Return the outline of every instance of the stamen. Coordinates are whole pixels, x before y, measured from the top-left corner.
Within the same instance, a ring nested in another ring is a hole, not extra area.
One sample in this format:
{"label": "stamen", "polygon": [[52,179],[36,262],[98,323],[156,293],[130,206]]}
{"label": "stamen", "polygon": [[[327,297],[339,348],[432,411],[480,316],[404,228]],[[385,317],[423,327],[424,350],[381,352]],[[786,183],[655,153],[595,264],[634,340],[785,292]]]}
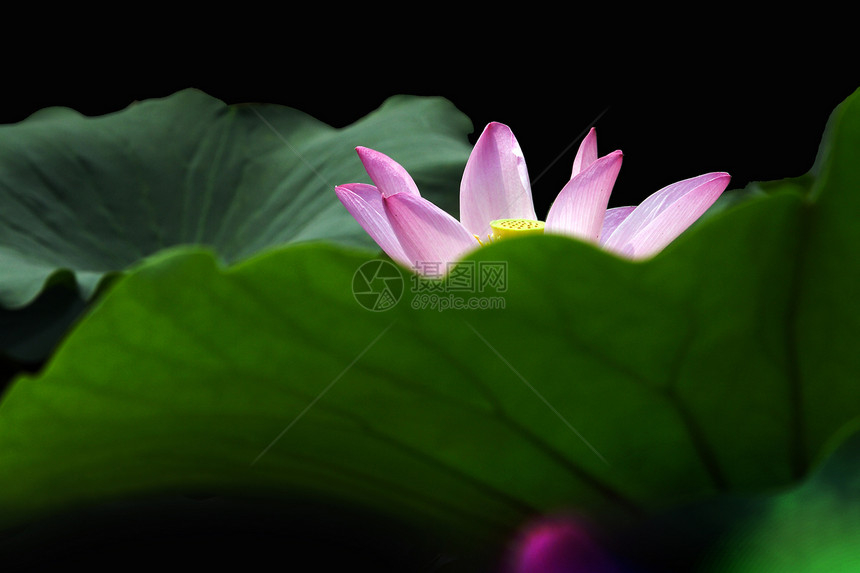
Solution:
{"label": "stamen", "polygon": [[501,219],[492,221],[490,225],[492,230],[491,240],[496,240],[518,236],[525,236],[530,235],[543,234],[545,225],[543,221],[530,220],[526,219]]}

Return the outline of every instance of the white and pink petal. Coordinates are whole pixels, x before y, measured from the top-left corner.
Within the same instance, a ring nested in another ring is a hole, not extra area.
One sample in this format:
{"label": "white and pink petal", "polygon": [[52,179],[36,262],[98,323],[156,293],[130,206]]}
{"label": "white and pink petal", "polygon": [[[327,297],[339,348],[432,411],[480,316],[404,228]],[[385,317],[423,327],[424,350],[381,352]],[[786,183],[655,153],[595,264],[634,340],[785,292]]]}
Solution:
{"label": "white and pink petal", "polygon": [[545,232],[555,234],[561,234],[596,242],[600,234],[610,195],[621,167],[623,156],[620,151],[616,151],[594,161],[575,176],[567,183],[551,206],[547,216]]}
{"label": "white and pink petal", "polygon": [[644,258],[657,253],[677,237],[702,215],[719,197],[729,184],[730,176],[722,171],[702,175],[671,184],[651,195],[629,214],[606,239],[603,245],[607,249],[632,258]]}
{"label": "white and pink petal", "polygon": [[605,213],[602,226],[598,240],[599,245],[604,245],[606,238],[610,236],[619,225],[635,210],[635,206],[609,208]]}
{"label": "white and pink petal", "polygon": [[487,125],[475,145],[466,164],[460,187],[460,218],[463,225],[470,233],[479,237],[486,237],[491,233],[490,222],[497,219],[514,218],[536,220],[528,172],[522,151],[512,131],[504,124],[494,122]]}
{"label": "white and pink petal", "polygon": [[598,159],[598,155],[596,135],[596,130],[591,128],[579,147],[573,163],[571,177],[571,179]]}
{"label": "white and pink petal", "polygon": [[384,199],[386,213],[397,238],[410,265],[423,267],[429,264],[438,264],[443,270],[448,263],[455,262],[480,245],[474,236],[458,221],[449,214],[424,198],[404,193],[400,193]]}
{"label": "white and pink petal", "polygon": [[372,185],[361,183],[355,183],[336,186],[335,191],[338,198],[347,210],[382,249],[387,254],[394,260],[408,267],[411,263],[402,247],[385,210],[384,199],[379,189]]}
{"label": "white and pink petal", "polygon": [[414,181],[405,168],[385,154],[366,147],[357,147],[356,151],[364,167],[374,184],[380,191],[383,197],[388,197],[400,193],[407,193],[413,195],[420,196],[418,188]]}

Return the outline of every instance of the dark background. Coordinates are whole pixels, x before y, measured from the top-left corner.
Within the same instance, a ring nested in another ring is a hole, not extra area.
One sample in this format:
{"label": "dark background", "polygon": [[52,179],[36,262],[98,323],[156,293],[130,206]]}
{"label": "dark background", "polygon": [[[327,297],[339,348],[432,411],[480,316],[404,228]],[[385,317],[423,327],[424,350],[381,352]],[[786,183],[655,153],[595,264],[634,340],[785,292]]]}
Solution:
{"label": "dark background", "polygon": [[399,93],[446,96],[474,122],[475,138],[490,120],[508,124],[518,138],[529,166],[538,217],[543,219],[551,201],[566,182],[579,141],[589,126],[597,126],[600,155],[620,148],[626,156],[610,205],[635,204],[668,183],[714,170],[732,174],[731,190],[751,182],[800,175],[811,167],[827,118],[835,106],[860,85],[860,78],[820,65],[843,52],[818,44],[818,54],[805,44],[769,40],[752,43],[753,31],[714,22],[699,22],[696,29],[640,29],[638,36],[613,26],[570,28],[560,15],[547,15],[544,24],[558,17],[562,23],[547,30],[518,21],[510,14],[504,24],[485,24],[447,29],[434,19],[415,29],[415,22],[327,30],[319,21],[292,23],[288,32],[254,31],[242,40],[210,32],[200,40],[178,33],[116,35],[107,40],[71,36],[54,51],[39,52],[20,44],[11,47],[26,59],[11,58],[0,95],[0,123],[18,122],[42,107],[62,104],[91,116],[121,110],[135,100],[165,96],[187,87],[198,88],[228,103],[265,102],[296,107],[334,126],[345,126],[377,108],[386,97]]}

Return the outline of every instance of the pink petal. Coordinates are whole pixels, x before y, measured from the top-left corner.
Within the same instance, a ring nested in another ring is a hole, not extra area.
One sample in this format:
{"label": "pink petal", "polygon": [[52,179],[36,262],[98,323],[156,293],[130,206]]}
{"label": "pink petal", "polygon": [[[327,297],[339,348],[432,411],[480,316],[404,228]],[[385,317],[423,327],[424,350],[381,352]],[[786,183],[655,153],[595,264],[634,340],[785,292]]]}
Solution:
{"label": "pink petal", "polygon": [[372,185],[359,183],[336,186],[335,191],[338,198],[347,210],[382,249],[386,253],[394,260],[406,266],[411,264],[402,247],[385,211],[383,198],[378,188]]}
{"label": "pink petal", "polygon": [[546,221],[545,232],[550,233],[563,234],[594,241],[598,239],[609,198],[622,163],[622,151],[616,151],[593,162],[569,181],[562,190],[550,208]]}
{"label": "pink petal", "polygon": [[460,217],[464,227],[472,234],[483,238],[490,234],[490,222],[497,219],[509,218],[536,219],[528,174],[522,151],[512,131],[505,125],[493,122],[487,125],[475,145],[465,167],[460,189]]}
{"label": "pink petal", "polygon": [[581,143],[573,163],[571,178],[573,178],[592,163],[598,159],[597,143],[596,138],[596,132],[594,128],[591,128],[586,136]]}
{"label": "pink petal", "polygon": [[633,258],[647,257],[661,250],[697,220],[716,200],[729,184],[730,176],[726,173],[719,172],[706,174],[674,183],[654,193],[639,205],[615,230],[606,240],[604,244],[605,248]]}
{"label": "pink petal", "polygon": [[636,206],[629,206],[625,207],[618,207],[606,210],[598,242],[602,245],[615,229],[631,213],[635,210]]}
{"label": "pink petal", "polygon": [[373,182],[385,198],[398,193],[406,193],[417,196],[421,196],[417,186],[412,178],[401,165],[383,153],[364,147],[357,147],[356,150],[368,174]]}
{"label": "pink petal", "polygon": [[454,262],[479,245],[474,236],[453,217],[427,200],[410,194],[400,193],[387,198],[384,201],[389,220],[408,260],[415,266],[438,263],[444,268],[447,263]]}

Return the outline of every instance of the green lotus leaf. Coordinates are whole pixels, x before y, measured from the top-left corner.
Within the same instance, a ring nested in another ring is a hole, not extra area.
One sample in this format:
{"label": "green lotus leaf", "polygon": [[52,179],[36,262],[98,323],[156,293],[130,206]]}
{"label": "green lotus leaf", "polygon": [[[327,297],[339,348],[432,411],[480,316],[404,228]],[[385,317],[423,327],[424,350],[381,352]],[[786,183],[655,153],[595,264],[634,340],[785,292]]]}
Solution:
{"label": "green lotus leaf", "polygon": [[[225,263],[233,263],[276,245],[324,239],[355,246],[373,246],[372,242],[336,199],[333,185],[351,181],[369,181],[353,150],[356,145],[370,145],[398,157],[414,176],[424,195],[450,210],[456,210],[460,176],[470,150],[467,138],[472,123],[449,102],[440,98],[397,96],[386,100],[379,109],[353,124],[338,130],[290,107],[261,104],[229,105],[196,90],[184,90],[166,98],[141,101],[113,114],[89,118],[67,108],[47,108],[19,123],[0,127],[0,326],[20,322],[22,316],[13,312],[32,303],[49,283],[65,273],[80,296],[61,307],[54,303],[42,303],[42,308],[56,307],[53,314],[45,313],[44,330],[62,333],[106,276],[120,272],[149,255],[170,246],[194,244],[210,246]],[[57,340],[8,330],[0,333],[0,352],[22,361],[43,360]]]}

